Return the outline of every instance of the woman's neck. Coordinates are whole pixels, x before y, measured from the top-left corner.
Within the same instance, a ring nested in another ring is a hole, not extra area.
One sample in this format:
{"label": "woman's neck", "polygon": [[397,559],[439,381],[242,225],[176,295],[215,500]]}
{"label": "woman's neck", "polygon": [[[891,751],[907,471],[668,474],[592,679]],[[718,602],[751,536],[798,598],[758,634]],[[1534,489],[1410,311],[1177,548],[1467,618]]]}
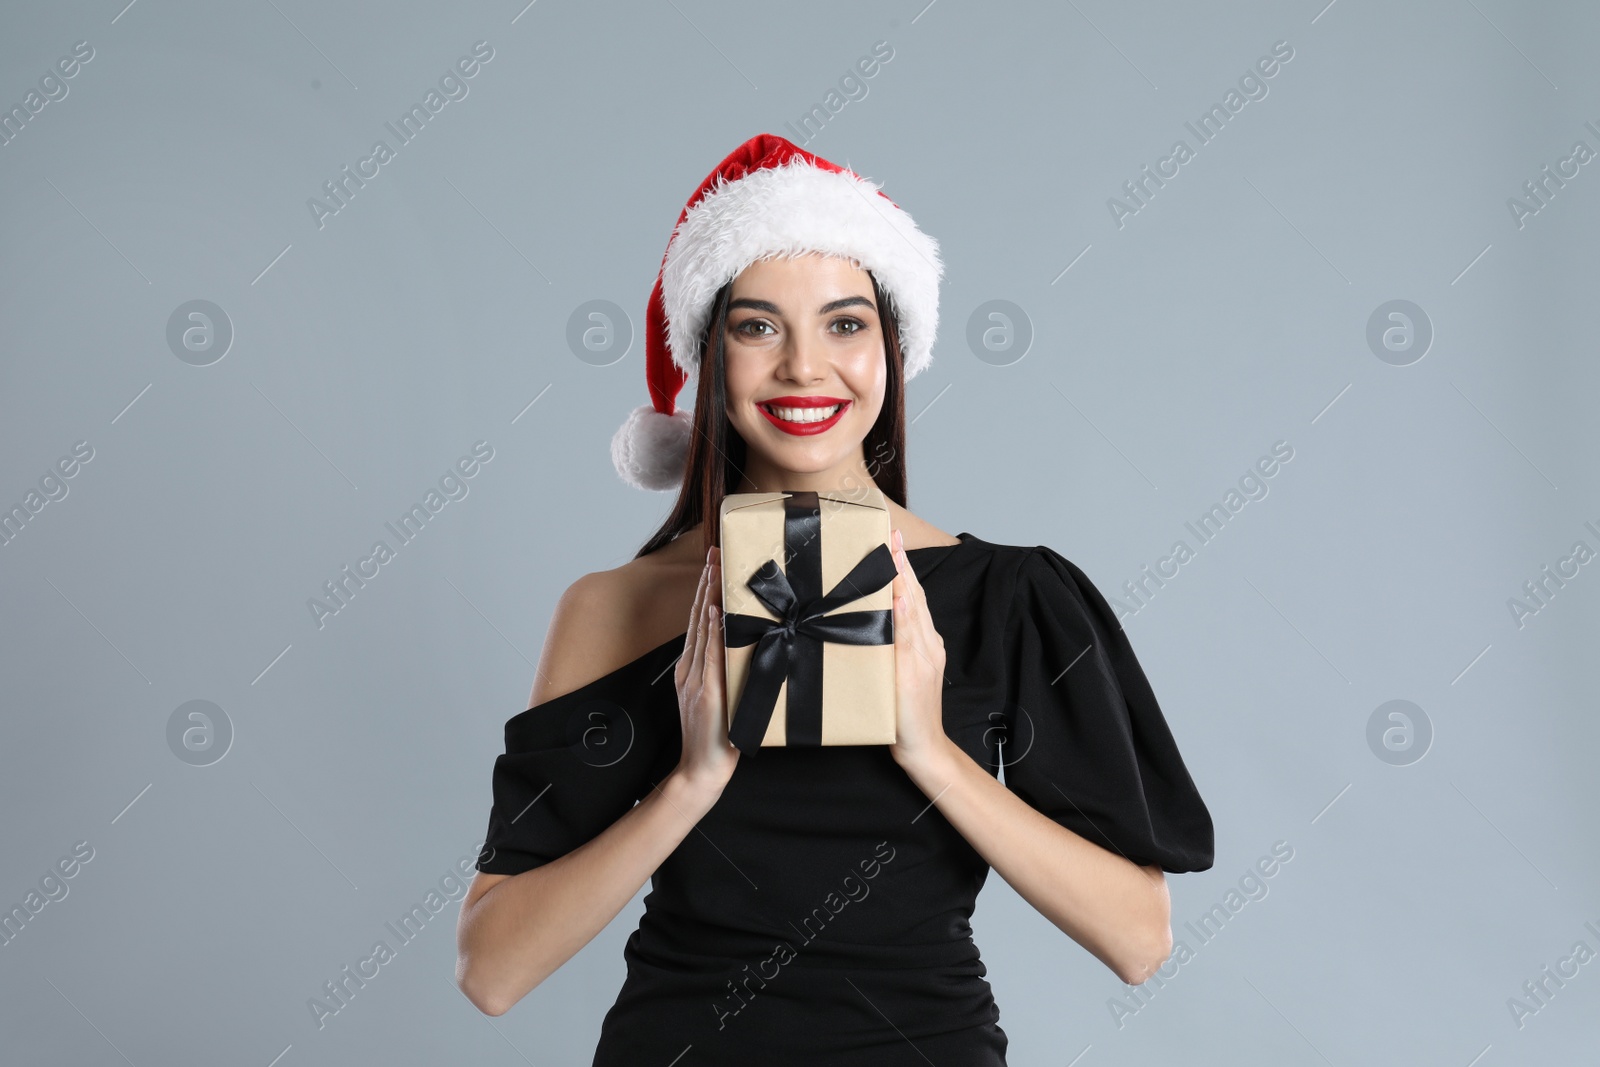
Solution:
{"label": "woman's neck", "polygon": [[863,462],[857,461],[819,472],[805,473],[754,464],[747,465],[737,488],[730,489],[729,493],[800,492],[859,493],[866,489],[876,489],[875,481]]}

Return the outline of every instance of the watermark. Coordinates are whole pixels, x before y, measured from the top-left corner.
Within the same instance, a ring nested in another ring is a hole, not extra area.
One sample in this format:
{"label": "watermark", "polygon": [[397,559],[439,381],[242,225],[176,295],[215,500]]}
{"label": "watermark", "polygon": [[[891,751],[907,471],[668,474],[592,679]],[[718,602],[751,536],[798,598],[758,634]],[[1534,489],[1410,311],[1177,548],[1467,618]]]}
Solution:
{"label": "watermark", "polygon": [[1125,227],[1125,219],[1142,211],[1166,183],[1163,179],[1174,179],[1181,171],[1181,167],[1195,158],[1199,147],[1209,144],[1248,103],[1265,99],[1269,92],[1267,82],[1279,73],[1281,66],[1293,59],[1295,52],[1286,40],[1275,41],[1270,54],[1261,57],[1238,80],[1238,90],[1229,89],[1220,104],[1215,103],[1194,122],[1183,123],[1198,143],[1192,148],[1185,138],[1175,141],[1168,155],[1157,160],[1154,173],[1148,163],[1141,168],[1141,176],[1124,183],[1122,188],[1127,200],[1110,197],[1106,203],[1112,221],[1119,230]]}
{"label": "watermark", "polygon": [[[1574,142],[1568,155],[1557,160],[1553,171],[1548,163],[1541,167],[1540,175],[1523,183],[1522,189],[1527,198],[1507,197],[1506,205],[1513,221],[1519,231],[1525,229],[1528,219],[1544,209],[1566,185],[1566,181],[1578,176],[1582,167],[1595,157],[1595,150],[1580,138]],[[1585,127],[1599,139],[1600,129],[1591,120],[1584,123]]]}
{"label": "watermark", "polygon": [[[1548,1007],[1558,992],[1566,986],[1563,979],[1571,980],[1580,973],[1579,968],[1596,957],[1596,951],[1586,941],[1581,939],[1574,943],[1569,954],[1558,959],[1554,965],[1554,974],[1550,965],[1542,966],[1539,977],[1524,982],[1521,988],[1527,999],[1507,998],[1506,1006],[1513,1022],[1519,1031],[1525,1027],[1527,1019]],[[1593,921],[1585,921],[1584,928],[1600,940],[1600,930]]]}
{"label": "watermark", "polygon": [[1236,888],[1230,888],[1221,901],[1215,904],[1196,921],[1185,922],[1185,928],[1197,943],[1192,949],[1185,940],[1175,938],[1173,952],[1145,983],[1130,987],[1124,996],[1108,998],[1106,1005],[1113,1022],[1119,1030],[1124,1028],[1127,1020],[1147,1007],[1156,993],[1179,974],[1182,968],[1197,957],[1199,949],[1211,943],[1248,903],[1264,900],[1271,891],[1268,883],[1295,854],[1292,846],[1283,839],[1272,844],[1270,855],[1262,856],[1237,879]]}
{"label": "watermark", "polygon": [[205,767],[219,762],[231,748],[234,732],[230,717],[219,705],[207,700],[195,699],[186,702],[175,709],[169,717],[166,728],[166,737],[169,750],[182,761],[192,766]]}
{"label": "watermark", "polygon": [[383,539],[375,540],[368,555],[356,560],[354,573],[348,563],[342,567],[337,578],[324,583],[325,600],[314,596],[307,599],[307,607],[319,630],[324,629],[328,617],[336,615],[350,604],[358,592],[380,573],[382,567],[397,558],[398,547],[410,544],[444,508],[448,502],[463,500],[470,493],[467,481],[481,472],[481,465],[491,461],[496,453],[488,442],[480,440],[472,446],[472,455],[460,457],[454,466],[438,479],[438,490],[430,488],[421,500],[394,522],[385,522],[385,527],[399,543],[393,548]]}
{"label": "watermark", "polygon": [[1434,734],[1431,719],[1421,707],[1409,700],[1393,699],[1378,706],[1369,717],[1366,728],[1366,737],[1369,748],[1381,761],[1394,766],[1406,766],[1420,761],[1429,751]]}
{"label": "watermark", "polygon": [[1382,361],[1393,366],[1408,366],[1421,360],[1430,349],[1434,334],[1431,319],[1419,305],[1405,299],[1395,299],[1382,304],[1371,313],[1366,326],[1366,339],[1370,350]]}
{"label": "watermark", "polygon": [[998,760],[984,760],[985,764],[998,770],[1019,764],[1031,751],[1037,734],[1031,715],[1023,706],[1010,701],[1003,701],[1001,709],[990,711],[987,716],[990,724],[983,734],[986,746],[992,746],[997,752]]}
{"label": "watermark", "polygon": [[864,99],[869,93],[868,81],[880,72],[882,66],[894,59],[895,51],[887,41],[881,40],[874,43],[870,54],[863,56],[837,79],[837,89],[830,88],[821,104],[815,104],[798,120],[799,128],[792,122],[785,122],[785,126],[792,136],[791,140],[798,145],[804,145],[817,136],[825,126],[851,102]]}
{"label": "watermark", "polygon": [[591,767],[602,768],[612,766],[627,756],[636,737],[636,730],[631,716],[623,706],[604,698],[594,697],[583,700],[570,710],[565,726],[564,737],[567,752]]}
{"label": "watermark", "polygon": [[1180,568],[1197,557],[1199,548],[1211,543],[1248,503],[1265,499],[1269,492],[1268,480],[1275,476],[1294,456],[1294,450],[1285,440],[1275,442],[1270,453],[1262,457],[1239,478],[1236,489],[1230,488],[1221,499],[1195,519],[1184,524],[1197,543],[1193,547],[1183,538],[1176,540],[1166,554],[1155,562],[1154,569],[1148,564],[1141,568],[1141,578],[1125,580],[1121,589],[1126,601],[1113,594],[1106,598],[1116,611],[1119,621],[1141,612],[1160,590],[1180,573]]}
{"label": "watermark", "polygon": [[0,146],[9,145],[29,123],[36,120],[49,104],[64,100],[71,90],[68,82],[78,74],[83,66],[95,57],[95,49],[84,39],[73,45],[71,53],[58,58],[53,68],[38,78],[38,90],[29,89],[21,102],[0,113]]}
{"label": "watermark", "polygon": [[169,348],[179,359],[193,366],[202,367],[211,365],[221,360],[230,350],[234,335],[231,319],[220,306],[208,300],[198,299],[188,301],[176,308],[169,317],[166,328],[166,336]]}
{"label": "watermark", "polygon": [[[815,939],[829,923],[851,903],[865,901],[872,889],[866,883],[881,873],[882,868],[895,858],[897,851],[884,840],[875,847],[874,858],[859,861],[860,877],[853,871],[842,878],[839,890],[830,890],[822,904],[811,910],[801,921],[801,926],[789,923],[803,939],[802,947]],[[711,1007],[718,1020],[718,1030],[725,1029],[728,1019],[740,1013],[767,984],[779,976],[782,967],[797,958],[800,950],[786,940],[779,940],[769,955],[757,963],[754,971],[749,963],[745,963],[739,975],[726,981],[728,995],[713,1002]]]}
{"label": "watermark", "polygon": [[[1580,568],[1595,557],[1595,550],[1582,539],[1577,539],[1568,554],[1557,558],[1553,564],[1546,564],[1541,567],[1538,577],[1524,582],[1521,597],[1508,597],[1506,604],[1512,622],[1518,631],[1526,627],[1527,621],[1548,606],[1558,592],[1581,573]],[[1584,527],[1600,539],[1600,531],[1593,521],[1586,521]]]}
{"label": "watermark", "polygon": [[470,93],[468,81],[480,72],[482,66],[494,59],[494,49],[485,41],[478,41],[472,47],[470,55],[462,57],[439,78],[437,89],[429,88],[421,103],[415,103],[395,121],[384,123],[397,142],[393,148],[384,138],[374,142],[368,155],[356,161],[354,172],[347,163],[335,178],[322,184],[327,200],[312,196],[305,203],[319,231],[325,227],[325,220],[343,210],[365,185],[381,173],[381,168],[397,157],[398,148],[407,145],[451,102],[463,101]]}
{"label": "watermark", "polygon": [[8,946],[51,903],[58,903],[66,898],[70,890],[68,882],[81,871],[82,865],[91,861],[95,854],[88,841],[79,841],[73,845],[71,853],[61,857],[38,880],[38,888],[29,890],[21,903],[0,914],[0,946]]}
{"label": "watermark", "polygon": [[874,491],[879,491],[875,481],[882,468],[896,457],[896,452],[889,442],[880,440],[873,445],[873,456],[865,460],[863,467],[867,480],[860,481],[854,472],[848,472],[843,476],[841,489],[819,495],[819,512],[825,514],[832,512],[836,513],[860,504],[871,496]]}
{"label": "watermark", "polygon": [[308,998],[306,1004],[318,1030],[324,1029],[328,1019],[343,1011],[368,984],[382,973],[382,968],[397,959],[399,950],[414,941],[449,904],[464,898],[483,850],[476,849],[461,856],[429,887],[420,903],[413,903],[409,909],[393,921],[385,921],[384,927],[397,943],[393,947],[382,937],[374,941],[368,953],[353,964],[345,964],[335,977],[324,982],[321,994]]}
{"label": "watermark", "polygon": [[76,476],[84,465],[94,458],[95,450],[85,439],[73,444],[70,454],[62,457],[38,479],[38,489],[28,488],[21,501],[0,512],[0,546],[8,545],[51,503],[65,499],[70,491],[68,481]]}
{"label": "watermark", "polygon": [[569,349],[584,363],[597,367],[610,366],[624,358],[631,349],[634,333],[631,319],[623,308],[608,299],[594,299],[579,305],[569,317],[566,327],[566,337]]}
{"label": "watermark", "polygon": [[969,349],[982,361],[994,366],[1008,366],[1021,360],[1031,348],[1034,332],[1030,317],[1020,306],[1008,300],[994,299],[979,305],[972,313],[967,322],[966,333]]}
{"label": "watermark", "polygon": [[[872,481],[862,482],[852,473],[845,473],[841,490],[818,495],[818,515],[824,517],[861,504],[877,487]],[[771,546],[767,554],[769,559],[780,562],[785,573],[792,561],[804,554],[813,540],[821,539],[821,524],[820,520],[813,536],[801,541],[791,550],[785,535],[780,535],[781,540]],[[897,453],[887,441],[879,441],[874,445],[872,457],[864,463],[867,479],[875,479],[882,467],[893,459]]]}

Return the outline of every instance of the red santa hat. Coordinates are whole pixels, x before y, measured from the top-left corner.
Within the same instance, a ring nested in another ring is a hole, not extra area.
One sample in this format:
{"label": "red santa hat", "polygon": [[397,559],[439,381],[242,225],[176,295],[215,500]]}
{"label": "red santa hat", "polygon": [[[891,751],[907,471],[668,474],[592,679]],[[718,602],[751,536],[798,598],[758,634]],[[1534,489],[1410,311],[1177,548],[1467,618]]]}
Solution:
{"label": "red santa hat", "polygon": [[849,258],[872,273],[893,302],[901,342],[904,380],[909,380],[931,364],[931,351],[938,325],[938,289],[943,270],[937,242],[918,228],[910,216],[880,191],[880,186],[772,134],[759,134],[732,151],[700,185],[686,205],[671,236],[647,306],[645,366],[651,402],[634,409],[612,439],[611,453],[619,477],[636,488],[660,491],[677,489],[683,481],[693,413],[676,408],[676,398],[691,373],[698,370],[699,346],[716,292],[754,261],[817,251]]}

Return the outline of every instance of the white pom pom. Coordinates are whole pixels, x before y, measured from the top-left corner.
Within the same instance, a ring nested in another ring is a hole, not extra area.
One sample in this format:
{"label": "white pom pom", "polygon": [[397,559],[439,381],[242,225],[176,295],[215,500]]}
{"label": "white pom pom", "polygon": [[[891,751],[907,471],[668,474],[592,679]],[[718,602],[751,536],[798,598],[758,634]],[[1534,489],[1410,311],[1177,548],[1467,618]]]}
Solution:
{"label": "white pom pom", "polygon": [[622,480],[633,487],[650,491],[670,491],[679,489],[682,484],[693,425],[693,412],[680,408],[671,416],[662,415],[649,402],[632,411],[612,439],[611,452],[614,465]]}

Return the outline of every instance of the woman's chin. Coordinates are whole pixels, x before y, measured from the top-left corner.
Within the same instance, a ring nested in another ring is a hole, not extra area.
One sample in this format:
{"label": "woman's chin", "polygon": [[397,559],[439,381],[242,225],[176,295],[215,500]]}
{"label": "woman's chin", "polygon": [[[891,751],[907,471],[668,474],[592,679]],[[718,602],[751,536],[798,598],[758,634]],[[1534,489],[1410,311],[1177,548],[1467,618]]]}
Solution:
{"label": "woman's chin", "polygon": [[765,466],[777,476],[811,476],[821,474],[844,464],[847,458],[834,447],[821,447],[817,445],[800,445],[790,444],[757,450]]}
{"label": "woman's chin", "polygon": [[841,422],[820,433],[809,435],[790,434],[763,419],[759,424],[746,427],[734,426],[753,457],[759,457],[762,466],[785,475],[812,476],[846,466],[861,455],[867,427],[857,428],[846,422]]}

